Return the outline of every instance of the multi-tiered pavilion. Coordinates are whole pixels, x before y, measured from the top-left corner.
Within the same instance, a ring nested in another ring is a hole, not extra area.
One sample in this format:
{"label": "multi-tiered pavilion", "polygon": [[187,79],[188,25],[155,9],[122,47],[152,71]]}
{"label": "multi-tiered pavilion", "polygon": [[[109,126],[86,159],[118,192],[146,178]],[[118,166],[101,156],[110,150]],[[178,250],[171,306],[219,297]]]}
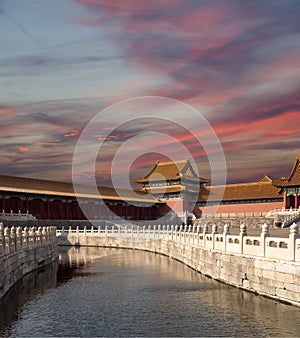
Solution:
{"label": "multi-tiered pavilion", "polygon": [[146,176],[136,179],[135,182],[143,185],[140,192],[149,193],[159,200],[164,202],[174,211],[180,213],[186,210],[191,212],[198,197],[199,192],[204,185],[209,182],[209,180],[198,176],[193,168],[190,159],[189,160],[161,162],[157,161],[154,167]]}

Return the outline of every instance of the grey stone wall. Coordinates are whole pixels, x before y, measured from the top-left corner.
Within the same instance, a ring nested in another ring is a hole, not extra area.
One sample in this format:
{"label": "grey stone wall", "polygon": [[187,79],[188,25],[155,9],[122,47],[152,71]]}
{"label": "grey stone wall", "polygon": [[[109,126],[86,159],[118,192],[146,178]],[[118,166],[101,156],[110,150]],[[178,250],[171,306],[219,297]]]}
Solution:
{"label": "grey stone wall", "polygon": [[0,223],[0,299],[4,296],[15,283],[25,275],[30,272],[44,267],[58,258],[58,251],[55,228],[49,229],[38,229],[38,232],[33,229],[26,229],[22,231],[19,227],[16,231],[5,228],[4,231]]}
{"label": "grey stone wall", "polygon": [[209,249],[205,249],[194,245],[166,239],[162,238],[155,239],[129,238],[124,238],[109,236],[86,236],[74,234],[70,235],[58,237],[58,241],[59,245],[71,245],[94,246],[137,249],[149,251],[165,255],[175,259],[189,266],[199,272],[215,279],[237,287],[295,305],[300,307],[300,266],[299,262],[283,260],[279,260],[262,257],[246,256],[240,254],[223,252]]}

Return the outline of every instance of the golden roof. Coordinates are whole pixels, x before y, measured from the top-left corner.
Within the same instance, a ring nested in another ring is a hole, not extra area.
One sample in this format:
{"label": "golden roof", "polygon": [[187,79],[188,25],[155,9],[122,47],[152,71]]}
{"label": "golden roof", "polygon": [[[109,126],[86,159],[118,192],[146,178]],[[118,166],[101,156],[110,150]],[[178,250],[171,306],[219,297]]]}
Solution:
{"label": "golden roof", "polygon": [[[156,203],[156,199],[152,196],[142,192],[122,189],[118,189],[117,191],[113,188],[98,186],[99,195],[93,191],[89,185],[76,185],[76,191],[80,192],[75,194],[72,183],[61,182],[46,180],[0,175],[0,191],[26,193],[70,197],[101,199],[115,200],[119,200]],[[140,195],[140,197],[134,195],[136,194]]]}
{"label": "golden roof", "polygon": [[215,186],[211,187],[209,186],[203,187],[200,191],[199,195],[198,202],[206,202],[209,197],[209,201],[216,201],[220,200],[220,195],[224,189],[224,194],[221,198],[222,201],[237,201],[250,200],[271,199],[280,198],[283,196],[279,188],[273,185],[273,181],[266,175],[264,178],[256,182],[245,183],[237,184],[229,184],[225,186]]}
{"label": "golden roof", "polygon": [[274,184],[279,187],[298,186],[300,186],[300,157],[298,157],[295,162],[294,166],[289,177],[287,178],[283,178],[279,180],[274,181]]}
{"label": "golden roof", "polygon": [[[154,167],[146,176],[135,179],[135,182],[140,183],[146,183],[150,181],[160,181],[177,180],[184,176],[186,178],[191,180],[195,180],[199,181],[199,178],[197,176],[190,163],[190,160],[184,160],[180,161],[173,162],[175,161],[161,162],[157,161]],[[210,181],[204,178],[200,178],[200,182],[208,182]]]}

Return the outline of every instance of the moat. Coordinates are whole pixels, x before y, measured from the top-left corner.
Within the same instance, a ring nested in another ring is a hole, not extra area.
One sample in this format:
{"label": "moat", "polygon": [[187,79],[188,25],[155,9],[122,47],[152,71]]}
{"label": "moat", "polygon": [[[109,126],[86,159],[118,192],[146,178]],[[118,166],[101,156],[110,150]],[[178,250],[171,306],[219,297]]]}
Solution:
{"label": "moat", "polygon": [[0,304],[0,336],[29,336],[33,337],[58,336],[187,336],[282,336],[298,337],[300,330],[300,309],[229,286],[206,277],[170,258],[143,251],[115,249],[62,247],[60,251],[60,258],[58,267],[55,263],[42,270],[25,276],[8,294]]}

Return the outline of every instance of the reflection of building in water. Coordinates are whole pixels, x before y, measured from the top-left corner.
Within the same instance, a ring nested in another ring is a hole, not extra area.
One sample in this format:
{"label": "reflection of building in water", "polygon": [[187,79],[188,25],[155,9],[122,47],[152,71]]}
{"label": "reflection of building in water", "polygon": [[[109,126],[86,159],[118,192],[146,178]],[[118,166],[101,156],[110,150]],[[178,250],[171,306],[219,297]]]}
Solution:
{"label": "reflection of building in water", "polygon": [[[56,287],[57,283],[57,275],[58,267],[57,260],[38,271],[34,271],[24,276],[19,280],[16,283],[0,301],[0,337],[7,337],[12,335],[9,329],[13,322],[19,319],[19,309],[27,302],[32,299],[38,294],[43,292],[48,289]],[[6,330],[4,335],[2,330]]]}
{"label": "reflection of building in water", "polygon": [[77,247],[71,246],[73,247],[60,247],[59,254],[59,263],[62,265],[68,265],[74,267],[81,267],[94,262],[95,260],[113,253],[112,252],[117,249],[106,248],[86,247]]}
{"label": "reflection of building in water", "polygon": [[[286,332],[290,332],[291,328],[295,328],[295,308],[242,290],[217,281],[200,274],[183,264],[168,257],[148,252],[126,249],[93,248],[81,247],[76,251],[72,250],[69,257],[76,262],[88,262],[88,267],[83,270],[84,276],[96,276],[92,273],[106,271],[97,279],[93,279],[92,286],[106,279],[104,285],[114,285],[117,276],[119,290],[113,291],[128,297],[127,291],[133,288],[137,293],[140,289],[143,295],[150,295],[151,302],[155,304],[157,313],[164,310],[161,298],[156,295],[167,296],[170,304],[176,308],[180,302],[187,298],[194,299],[197,304],[205,303],[205,307],[217,313],[222,313],[222,318],[232,318],[232,313],[239,312],[240,317],[238,320],[238,313],[234,317],[237,321],[237,326],[233,329],[237,336],[242,327],[250,326],[254,336],[261,336],[260,327],[253,325],[253,321],[249,321],[248,315],[252,313],[252,320],[257,323],[268,314],[269,318],[281,324],[277,326],[285,328]],[[280,316],[280,313],[288,313],[288,316]],[[120,298],[120,303],[124,299]],[[237,306],[232,308],[233,304]]]}

